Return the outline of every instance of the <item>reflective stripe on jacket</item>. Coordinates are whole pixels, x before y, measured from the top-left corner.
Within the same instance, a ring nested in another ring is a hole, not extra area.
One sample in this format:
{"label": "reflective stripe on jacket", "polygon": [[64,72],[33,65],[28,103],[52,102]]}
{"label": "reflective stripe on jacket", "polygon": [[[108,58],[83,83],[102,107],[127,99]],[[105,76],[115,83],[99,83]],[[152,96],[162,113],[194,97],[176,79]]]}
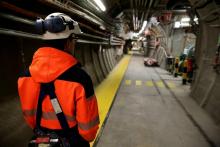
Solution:
{"label": "reflective stripe on jacket", "polygon": [[[28,71],[22,76],[18,80],[18,88],[23,114],[28,124],[33,128],[35,127],[36,123],[36,111],[40,88],[40,83],[46,83],[54,81],[56,95],[67,120],[70,128],[78,125],[79,134],[88,141],[90,141],[94,139],[98,129],[99,121],[98,109],[96,97],[94,93],[93,86],[91,79],[86,72],[81,69],[77,64],[76,59],[70,55],[62,51],[53,48],[45,47],[39,49],[35,54],[31,65],[29,68],[30,73]],[[42,113],[41,126],[45,128],[52,129],[61,129],[61,127],[51,104],[49,96],[46,96],[42,104]]]}

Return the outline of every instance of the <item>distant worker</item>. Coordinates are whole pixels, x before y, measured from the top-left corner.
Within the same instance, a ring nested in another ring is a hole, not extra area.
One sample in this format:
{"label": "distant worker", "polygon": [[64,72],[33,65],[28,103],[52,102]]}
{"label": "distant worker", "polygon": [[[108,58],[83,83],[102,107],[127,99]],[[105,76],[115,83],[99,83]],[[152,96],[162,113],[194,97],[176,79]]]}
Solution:
{"label": "distant worker", "polygon": [[[45,45],[37,50],[34,55],[32,62],[28,69],[18,80],[18,87],[22,110],[25,119],[27,123],[34,131],[35,136],[42,136],[33,141],[34,143],[45,144],[51,144],[56,143],[57,140],[61,138],[62,146],[81,147],[90,147],[89,142],[94,141],[98,128],[99,122],[99,118],[97,102],[93,87],[92,81],[89,75],[85,71],[81,69],[79,62],[72,56],[76,42],[76,35],[81,33],[78,23],[63,13],[52,13],[45,18],[45,20],[39,18],[36,22],[36,28],[42,35]],[[47,136],[50,138],[48,142]]]}

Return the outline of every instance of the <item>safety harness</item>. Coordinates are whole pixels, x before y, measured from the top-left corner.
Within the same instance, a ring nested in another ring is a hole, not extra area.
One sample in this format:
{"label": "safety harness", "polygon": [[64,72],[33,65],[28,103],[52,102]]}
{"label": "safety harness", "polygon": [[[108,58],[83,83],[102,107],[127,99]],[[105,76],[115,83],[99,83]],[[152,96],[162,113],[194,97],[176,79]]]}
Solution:
{"label": "safety harness", "polygon": [[56,95],[55,92],[54,82],[49,82],[51,83],[43,83],[41,84],[40,93],[38,101],[37,109],[36,120],[36,127],[37,129],[41,129],[40,122],[42,114],[42,103],[47,94],[48,96],[49,94],[50,100],[51,102],[54,110],[61,126],[64,131],[65,131],[69,130],[69,126],[66,119],[61,107],[59,103]]}
{"label": "safety harness", "polygon": [[40,93],[39,95],[37,107],[36,120],[36,127],[34,130],[34,136],[29,143],[29,147],[35,146],[33,147],[44,145],[48,145],[52,147],[57,147],[61,146],[64,147],[68,147],[70,146],[68,141],[64,138],[62,138],[52,131],[50,132],[52,133],[46,133],[42,130],[44,130],[40,125],[42,114],[42,105],[43,101],[47,94],[48,95],[49,95],[51,103],[61,126],[64,132],[68,134],[68,132],[70,129],[67,121],[61,107],[59,103],[56,95],[55,92],[54,82],[49,82],[51,83],[41,83]]}

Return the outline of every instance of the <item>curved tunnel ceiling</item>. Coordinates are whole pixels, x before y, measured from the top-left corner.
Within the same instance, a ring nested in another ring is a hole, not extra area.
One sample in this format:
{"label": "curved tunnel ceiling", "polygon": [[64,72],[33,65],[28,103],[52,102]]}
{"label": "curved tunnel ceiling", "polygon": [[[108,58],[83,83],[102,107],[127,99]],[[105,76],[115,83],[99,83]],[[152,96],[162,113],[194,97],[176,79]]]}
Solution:
{"label": "curved tunnel ceiling", "polygon": [[108,23],[111,24],[119,22],[127,23],[131,30],[137,31],[140,30],[144,20],[146,20],[156,11],[161,11],[166,10],[167,4],[170,0],[110,0],[103,0],[103,2],[106,7],[106,11],[104,12],[99,11],[94,7],[94,3],[92,1],[88,2],[88,0],[76,0],[78,1],[73,1],[75,2],[81,6],[91,11],[104,20]]}
{"label": "curved tunnel ceiling", "polygon": [[99,12],[93,8],[88,5],[86,0],[82,1],[81,0],[79,4],[84,5],[84,7],[87,7],[92,11],[103,18],[104,19],[116,22],[123,23],[127,24],[129,27],[129,29],[136,32],[140,30],[144,20],[148,20],[152,15],[152,14],[163,15],[162,12],[168,10],[185,9],[190,7],[190,4],[188,0],[110,0],[103,0],[104,5],[108,8],[106,8],[106,12]]}

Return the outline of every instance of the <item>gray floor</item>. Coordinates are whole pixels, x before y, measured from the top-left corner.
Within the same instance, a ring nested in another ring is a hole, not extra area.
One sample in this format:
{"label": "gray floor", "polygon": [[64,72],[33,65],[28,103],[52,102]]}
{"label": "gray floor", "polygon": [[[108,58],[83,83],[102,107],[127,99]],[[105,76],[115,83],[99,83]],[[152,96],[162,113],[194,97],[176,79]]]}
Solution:
{"label": "gray floor", "polygon": [[[96,147],[210,147],[210,144],[206,140],[204,136],[190,119],[184,110],[171,93],[170,90],[185,91],[189,91],[189,86],[182,87],[181,82],[181,78],[174,78],[165,71],[159,68],[155,68],[145,67],[143,63],[143,57],[139,56],[133,56],[131,60],[123,81],[116,97],[108,119],[105,125]],[[168,88],[162,83],[162,79],[167,83],[171,82],[175,84],[175,87]],[[146,81],[150,81],[154,84],[150,86],[145,85]],[[126,84],[126,80],[131,80],[131,85]],[[136,85],[136,80],[139,80],[139,85]],[[140,81],[142,82],[140,86]]]}

